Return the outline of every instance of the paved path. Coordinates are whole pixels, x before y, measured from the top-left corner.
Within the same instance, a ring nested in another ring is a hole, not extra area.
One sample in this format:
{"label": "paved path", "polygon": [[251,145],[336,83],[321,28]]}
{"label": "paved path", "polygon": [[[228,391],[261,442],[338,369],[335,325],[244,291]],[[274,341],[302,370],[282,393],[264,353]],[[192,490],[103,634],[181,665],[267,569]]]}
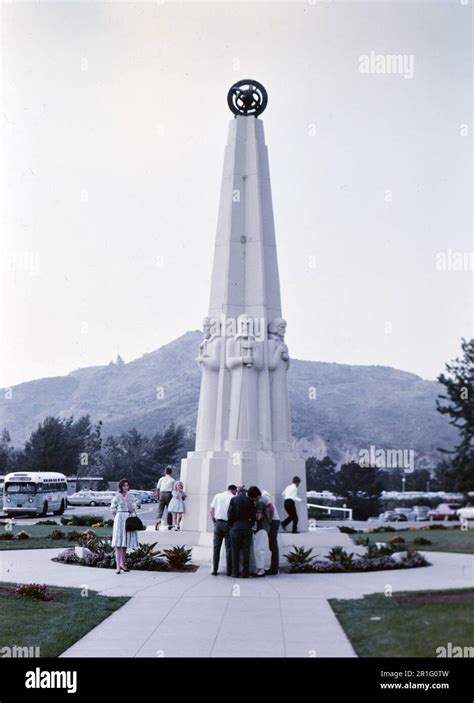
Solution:
{"label": "paved path", "polygon": [[224,657],[252,656],[291,657],[295,656],[346,657],[356,656],[351,645],[327,602],[327,598],[359,598],[366,594],[382,592],[389,583],[394,591],[473,587],[474,579],[474,556],[464,554],[426,553],[433,566],[418,569],[349,574],[294,575],[284,574],[263,579],[233,580],[223,575],[212,577],[205,566],[194,573],[178,574],[135,572],[118,576],[111,570],[90,569],[51,562],[50,558],[61,550],[18,550],[0,552],[0,580],[20,583],[35,581],[65,587],[88,587],[105,595],[130,595],[131,600],[64,653],[65,657],[137,656]]}

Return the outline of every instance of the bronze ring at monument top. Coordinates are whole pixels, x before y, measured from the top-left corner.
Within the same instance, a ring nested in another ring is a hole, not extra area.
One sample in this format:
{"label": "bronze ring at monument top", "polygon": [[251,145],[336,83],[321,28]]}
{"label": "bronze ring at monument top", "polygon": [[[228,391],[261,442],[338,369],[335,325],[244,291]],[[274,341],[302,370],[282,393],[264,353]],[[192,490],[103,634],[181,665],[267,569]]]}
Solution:
{"label": "bronze ring at monument top", "polygon": [[252,116],[256,117],[265,110],[268,100],[268,96],[266,91],[262,84],[257,81],[250,79],[243,79],[233,84],[228,93],[227,100],[229,108],[233,112],[235,116]]}

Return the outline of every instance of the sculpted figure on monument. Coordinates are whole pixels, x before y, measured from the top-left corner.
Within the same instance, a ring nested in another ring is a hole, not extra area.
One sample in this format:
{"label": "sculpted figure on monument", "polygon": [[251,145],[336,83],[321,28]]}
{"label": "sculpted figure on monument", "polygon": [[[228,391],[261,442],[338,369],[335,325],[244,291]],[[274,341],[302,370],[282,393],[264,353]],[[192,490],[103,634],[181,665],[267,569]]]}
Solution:
{"label": "sculpted figure on monument", "polygon": [[222,340],[220,336],[211,333],[211,319],[207,317],[203,321],[204,338],[199,347],[199,353],[196,359],[200,367],[202,375],[201,382],[200,399],[197,422],[196,439],[196,448],[203,442],[214,442],[215,433],[218,387],[220,361]]}
{"label": "sculpted figure on monument", "polygon": [[290,359],[287,346],[284,340],[287,323],[283,318],[276,318],[268,324],[268,340],[270,383],[272,427],[272,437],[274,442],[290,442],[291,436],[291,430],[287,378],[287,372],[289,367]]}
{"label": "sculpted figure on monument", "polygon": [[252,318],[247,315],[240,315],[238,319],[238,331],[236,336],[227,340],[226,353],[226,364],[231,373],[231,385],[229,427],[229,440],[258,440],[259,436],[258,421],[258,377],[263,365],[263,343],[257,341],[251,333]]}

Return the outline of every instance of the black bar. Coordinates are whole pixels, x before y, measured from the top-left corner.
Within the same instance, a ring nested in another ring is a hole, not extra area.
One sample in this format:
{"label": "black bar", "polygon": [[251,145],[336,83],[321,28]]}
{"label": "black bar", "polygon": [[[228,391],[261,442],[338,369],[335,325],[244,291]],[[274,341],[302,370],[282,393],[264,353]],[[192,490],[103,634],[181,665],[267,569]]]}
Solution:
{"label": "black bar", "polygon": [[[345,695],[350,702],[356,698],[369,701],[449,701],[472,703],[474,660],[469,658],[457,659],[395,659],[391,658],[343,659],[306,658],[302,659],[191,658],[175,659],[157,656],[156,658],[44,659],[0,658],[0,703],[13,703],[33,701],[89,701],[109,700],[119,694],[120,698],[128,694],[135,700],[139,696],[144,698],[160,691],[169,699],[168,691],[179,685],[181,701],[188,690],[194,700],[199,691],[205,691],[213,699],[218,697],[215,686],[229,685],[229,691],[238,683],[244,701],[253,697],[290,689],[292,696],[309,695],[311,700],[324,699],[339,700]],[[74,688],[74,671],[77,676],[77,691],[68,693],[66,688],[29,688],[25,686],[27,673],[40,671],[39,678],[30,676],[35,683],[42,681],[43,672],[65,672],[70,678],[61,682]]]}

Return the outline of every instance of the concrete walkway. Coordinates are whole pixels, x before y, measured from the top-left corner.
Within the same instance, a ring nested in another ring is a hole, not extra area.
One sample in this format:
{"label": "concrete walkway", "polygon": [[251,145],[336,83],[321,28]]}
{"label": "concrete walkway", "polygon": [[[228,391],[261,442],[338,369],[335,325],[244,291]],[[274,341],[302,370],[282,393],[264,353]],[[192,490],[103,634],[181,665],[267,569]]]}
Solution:
{"label": "concrete walkway", "polygon": [[212,657],[266,656],[273,657],[330,656],[347,657],[356,656],[351,645],[327,602],[328,598],[359,598],[366,594],[383,592],[388,584],[396,591],[423,590],[472,587],[474,583],[474,557],[467,554],[425,553],[433,566],[416,569],[351,574],[290,575],[286,574],[262,579],[234,580],[223,575],[211,576],[207,567],[201,567],[195,574],[132,572],[118,576],[111,570],[92,569],[55,563],[50,561],[60,550],[20,550],[0,552],[0,580],[18,583],[37,582],[66,587],[88,588],[104,595],[130,595],[131,600],[64,653],[65,657],[147,656]]}

